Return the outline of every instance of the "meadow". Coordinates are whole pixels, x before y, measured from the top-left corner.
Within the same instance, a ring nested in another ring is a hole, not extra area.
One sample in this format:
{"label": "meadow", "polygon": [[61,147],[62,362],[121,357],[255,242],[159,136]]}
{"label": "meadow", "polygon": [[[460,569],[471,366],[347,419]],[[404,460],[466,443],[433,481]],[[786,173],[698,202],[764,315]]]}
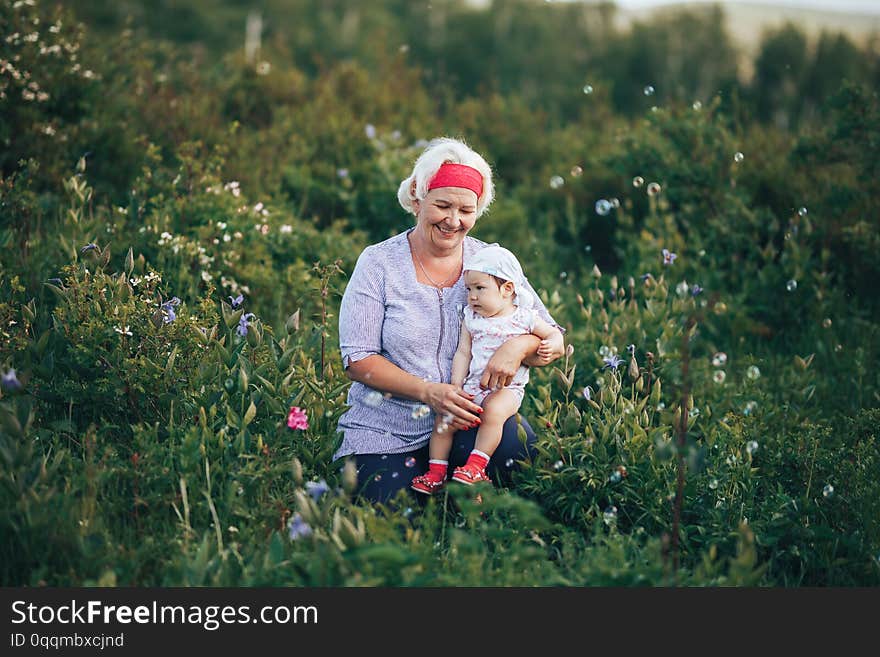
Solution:
{"label": "meadow", "polygon": [[[15,1],[0,6],[0,505],[0,584],[7,586],[692,586],[877,586],[880,582],[880,330],[876,284],[880,271],[880,59],[875,41],[861,46],[834,32],[810,40],[792,24],[764,34],[745,82],[719,12],[667,14],[616,32],[612,7],[500,0],[478,10],[456,1],[367,3],[282,0],[266,3],[260,45],[241,51],[245,9],[213,0],[138,14],[137,3]],[[337,347],[339,301],[360,249],[410,226],[395,191],[429,138],[446,134],[462,137],[487,157],[497,177],[497,200],[470,234],[514,250],[552,315],[566,328],[567,357],[533,372],[521,412],[539,433],[536,457],[516,464],[510,487],[456,488],[426,502],[403,495],[384,506],[359,500],[351,464],[331,463],[348,385]]]}

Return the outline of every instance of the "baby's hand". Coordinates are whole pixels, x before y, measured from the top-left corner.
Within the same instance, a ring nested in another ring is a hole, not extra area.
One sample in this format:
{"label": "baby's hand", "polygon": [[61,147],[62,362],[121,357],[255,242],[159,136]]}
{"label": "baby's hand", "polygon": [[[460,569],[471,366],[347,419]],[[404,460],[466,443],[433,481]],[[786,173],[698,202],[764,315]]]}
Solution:
{"label": "baby's hand", "polygon": [[548,364],[561,356],[564,352],[564,341],[562,335],[559,331],[555,331],[549,338],[542,339],[537,351],[537,355],[543,364]]}
{"label": "baby's hand", "polygon": [[545,339],[546,340],[542,340],[537,350],[537,355],[540,359],[543,364],[547,364],[552,361],[553,352],[553,348],[549,341]]}

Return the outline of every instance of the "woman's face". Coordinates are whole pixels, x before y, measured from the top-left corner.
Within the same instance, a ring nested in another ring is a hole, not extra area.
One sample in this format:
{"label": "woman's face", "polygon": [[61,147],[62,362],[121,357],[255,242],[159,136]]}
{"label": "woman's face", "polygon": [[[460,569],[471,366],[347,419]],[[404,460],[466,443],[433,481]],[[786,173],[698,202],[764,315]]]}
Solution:
{"label": "woman's face", "polygon": [[429,242],[441,250],[451,250],[460,246],[464,238],[476,222],[477,194],[472,190],[455,187],[444,187],[430,190],[423,201],[414,200],[413,205],[417,218],[417,227]]}

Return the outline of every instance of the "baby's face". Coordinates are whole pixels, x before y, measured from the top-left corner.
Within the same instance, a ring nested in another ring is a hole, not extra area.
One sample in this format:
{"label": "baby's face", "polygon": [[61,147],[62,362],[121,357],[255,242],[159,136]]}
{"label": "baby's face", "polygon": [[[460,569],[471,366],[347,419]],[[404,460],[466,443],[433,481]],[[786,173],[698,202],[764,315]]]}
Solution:
{"label": "baby's face", "polygon": [[508,282],[500,286],[494,277],[482,272],[467,270],[464,274],[464,278],[467,295],[468,304],[474,312],[484,317],[493,317],[513,306],[514,287],[512,283]]}

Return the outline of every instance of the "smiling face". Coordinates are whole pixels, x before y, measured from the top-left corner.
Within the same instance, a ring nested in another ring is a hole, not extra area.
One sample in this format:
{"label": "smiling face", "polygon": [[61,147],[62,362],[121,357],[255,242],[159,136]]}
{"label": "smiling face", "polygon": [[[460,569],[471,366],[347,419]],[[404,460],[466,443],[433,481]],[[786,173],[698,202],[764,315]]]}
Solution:
{"label": "smiling face", "polygon": [[500,284],[496,278],[486,273],[466,269],[464,276],[468,304],[474,312],[484,317],[502,316],[514,307],[513,300],[515,293],[515,286],[510,280]]}
{"label": "smiling face", "polygon": [[474,191],[456,187],[443,187],[430,190],[423,200],[413,200],[413,206],[417,219],[417,229],[436,255],[441,255],[459,248],[468,232],[476,222],[477,195]]}

